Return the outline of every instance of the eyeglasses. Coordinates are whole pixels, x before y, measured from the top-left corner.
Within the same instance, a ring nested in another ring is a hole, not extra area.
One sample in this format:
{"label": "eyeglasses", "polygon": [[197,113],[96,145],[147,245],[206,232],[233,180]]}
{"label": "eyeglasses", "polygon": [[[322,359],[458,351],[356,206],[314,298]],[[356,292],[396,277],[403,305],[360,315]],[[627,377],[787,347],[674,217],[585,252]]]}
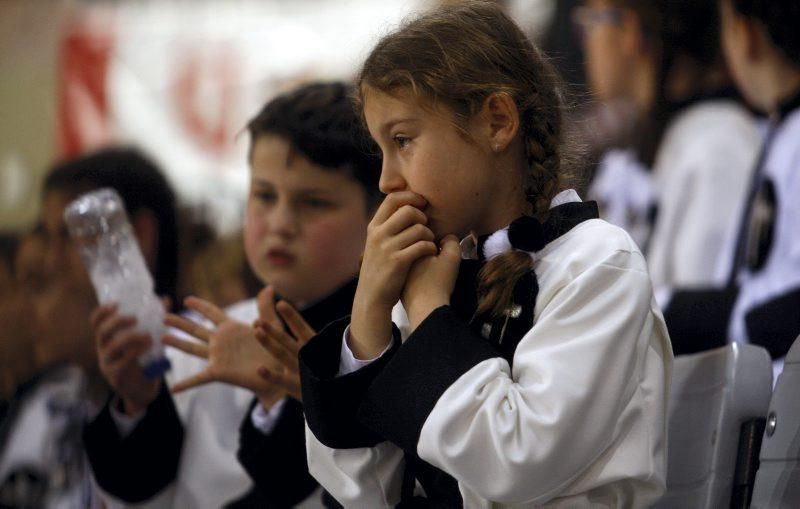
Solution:
{"label": "eyeglasses", "polygon": [[571,13],[571,19],[575,30],[578,36],[582,39],[590,29],[603,24],[617,24],[622,21],[624,13],[623,9],[610,7],[606,8],[601,8],[584,6],[574,7]]}

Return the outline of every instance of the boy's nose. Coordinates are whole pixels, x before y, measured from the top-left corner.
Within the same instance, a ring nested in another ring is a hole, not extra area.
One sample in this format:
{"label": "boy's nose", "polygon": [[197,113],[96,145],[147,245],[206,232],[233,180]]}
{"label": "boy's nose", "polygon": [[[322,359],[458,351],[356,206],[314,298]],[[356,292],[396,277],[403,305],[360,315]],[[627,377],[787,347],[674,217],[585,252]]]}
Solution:
{"label": "boy's nose", "polygon": [[280,204],[273,209],[270,219],[270,225],[272,232],[284,236],[293,236],[297,234],[297,222],[294,211],[287,204]]}

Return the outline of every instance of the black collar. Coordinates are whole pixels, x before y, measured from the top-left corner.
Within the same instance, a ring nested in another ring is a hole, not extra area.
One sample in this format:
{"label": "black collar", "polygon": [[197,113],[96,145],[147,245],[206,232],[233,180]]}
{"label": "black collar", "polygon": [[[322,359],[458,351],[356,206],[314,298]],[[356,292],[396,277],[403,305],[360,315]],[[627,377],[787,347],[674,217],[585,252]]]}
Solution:
{"label": "black collar", "polygon": [[689,107],[701,102],[725,99],[735,101],[741,104],[746,104],[741,95],[734,86],[727,86],[704,92],[700,92],[686,99],[680,101],[676,101],[670,104],[670,108],[672,112],[677,113]]}
{"label": "black collar", "polygon": [[[548,217],[543,224],[530,216],[523,216],[512,222],[508,229],[508,235],[511,246],[515,249],[530,252],[538,251],[549,243],[563,235],[585,220],[599,218],[598,204],[594,201],[583,202],[577,201],[562,204],[550,209]],[[478,238],[477,253],[479,261],[485,261],[484,247],[487,240],[491,235],[485,235]]]}
{"label": "black collar", "polygon": [[800,108],[800,88],[779,102],[777,110],[778,120],[780,122],[784,121],[792,112]]}
{"label": "black collar", "polygon": [[309,324],[313,328],[318,332],[328,324],[343,317],[348,316],[351,312],[355,291],[357,284],[357,278],[353,278],[345,284],[327,296],[317,301],[305,309],[300,312],[303,317]]}

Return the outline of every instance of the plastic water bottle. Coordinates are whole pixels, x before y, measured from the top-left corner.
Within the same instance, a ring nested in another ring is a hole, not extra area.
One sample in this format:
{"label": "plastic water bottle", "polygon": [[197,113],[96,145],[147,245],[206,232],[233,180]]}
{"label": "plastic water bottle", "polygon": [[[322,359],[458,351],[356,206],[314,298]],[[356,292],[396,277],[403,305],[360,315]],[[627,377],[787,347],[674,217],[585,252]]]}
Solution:
{"label": "plastic water bottle", "polygon": [[170,368],[170,363],[164,354],[164,348],[160,341],[164,333],[164,310],[160,301],[154,292],[154,284],[126,214],[123,202],[117,192],[109,188],[103,188],[80,196],[65,208],[64,218],[71,237],[78,248],[95,290],[100,304],[117,303],[120,314],[135,316],[137,329],[151,337],[152,347],[138,359],[147,377],[158,377]]}

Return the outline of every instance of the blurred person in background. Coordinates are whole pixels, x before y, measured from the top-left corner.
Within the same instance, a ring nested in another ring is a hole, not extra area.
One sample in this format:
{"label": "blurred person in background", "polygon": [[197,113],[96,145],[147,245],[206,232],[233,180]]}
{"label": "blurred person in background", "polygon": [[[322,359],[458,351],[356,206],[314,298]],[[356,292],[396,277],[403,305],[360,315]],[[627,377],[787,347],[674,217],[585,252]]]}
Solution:
{"label": "blurred person in background", "polygon": [[35,232],[23,241],[17,255],[17,272],[29,298],[26,336],[32,345],[35,375],[25,383],[26,390],[15,401],[13,414],[5,422],[4,446],[0,455],[0,498],[4,505],[27,507],[95,507],[100,505],[84,456],[81,432],[84,424],[102,405],[108,393],[107,385],[100,372],[88,318],[97,303],[94,290],[76,248],[71,244],[63,218],[63,211],[69,203],[83,193],[103,187],[112,187],[122,196],[146,261],[155,274],[167,274],[155,280],[158,293],[176,298],[173,274],[176,270],[174,195],[160,171],[137,151],[126,149],[108,149],[54,166],[44,182],[40,224]]}
{"label": "blurred person in background", "polygon": [[[733,87],[719,46],[719,16],[715,0],[689,1],[590,0],[576,12],[576,20],[584,29],[588,79],[599,100],[626,100],[635,114],[633,137],[626,150],[609,152],[593,185],[594,195],[612,211],[621,210],[623,218],[632,218],[631,227],[643,243],[659,304],[666,308],[675,290],[725,287],[727,283],[726,248],[735,241],[738,218],[761,143],[754,118],[741,103]],[[672,344],[676,354],[707,348],[705,344]],[[680,322],[678,317],[667,315],[669,330],[697,325]],[[728,316],[723,312],[707,317],[707,321],[725,322]]]}
{"label": "blurred person in background", "polygon": [[2,258],[8,262],[0,265],[0,379],[3,383],[0,387],[0,399],[4,405],[0,415],[5,416],[10,402],[17,398],[14,393],[35,373],[34,342],[35,321],[21,317],[34,317],[33,305],[31,297],[41,291],[44,283],[44,241],[40,232],[35,230],[21,236],[16,243],[8,245],[7,255]]}
{"label": "blurred person in background", "polygon": [[[797,193],[800,188],[800,30],[800,4],[794,0],[722,0],[720,4],[722,23],[722,46],[736,84],[750,104],[767,115],[763,148],[750,181],[745,204],[737,215],[738,235],[727,251],[728,284],[736,299],[732,303],[728,292],[685,292],[674,297],[668,312],[680,317],[688,324],[702,324],[711,310],[726,309],[731,318],[699,333],[718,342],[730,341],[752,343],[765,347],[775,361],[774,380],[782,369],[782,360],[800,331],[800,215]],[[698,325],[682,330],[684,342],[699,341]]]}

